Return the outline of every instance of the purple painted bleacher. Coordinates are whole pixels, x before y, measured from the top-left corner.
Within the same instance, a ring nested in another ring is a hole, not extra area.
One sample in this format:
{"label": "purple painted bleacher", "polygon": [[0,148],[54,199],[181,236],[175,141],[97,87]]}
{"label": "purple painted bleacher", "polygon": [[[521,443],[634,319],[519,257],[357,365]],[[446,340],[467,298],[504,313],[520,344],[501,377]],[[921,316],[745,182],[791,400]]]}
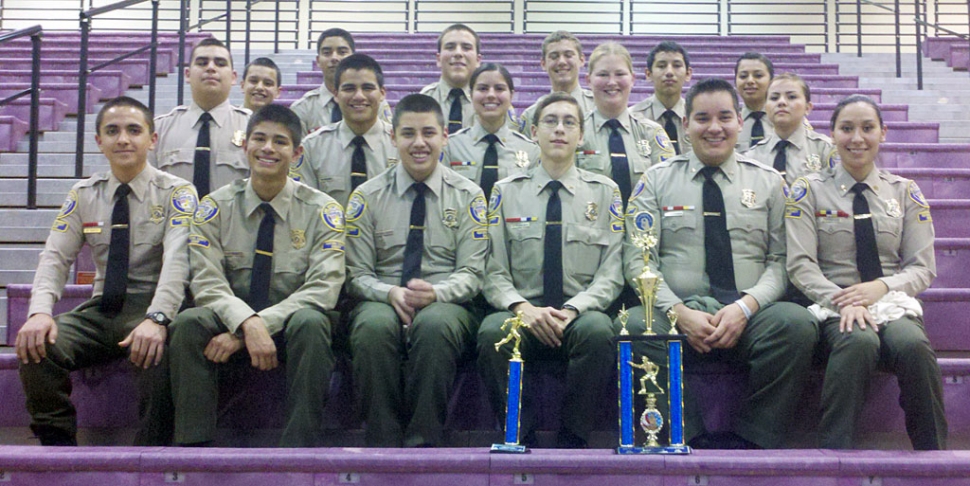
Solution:
{"label": "purple painted bleacher", "polygon": [[[41,98],[53,98],[67,105],[67,115],[77,115],[78,99],[78,87],[76,83],[41,83]],[[0,98],[6,97],[30,88],[30,83],[22,83],[4,82],[0,87]],[[98,87],[94,86],[89,83],[87,89],[87,113],[94,113],[96,103],[102,97],[102,92]]]}
{"label": "purple painted bleacher", "polygon": [[[44,60],[53,59],[78,61],[80,53],[79,46],[69,47],[54,47],[46,46],[41,50],[41,55]],[[157,57],[157,73],[162,74],[173,72],[177,59],[175,51],[170,49],[159,49]],[[0,44],[0,58],[10,58],[31,59],[31,49],[23,47],[8,47]],[[89,53],[89,59],[111,59],[119,55],[119,50],[114,48],[90,48]],[[148,63],[150,57],[150,53],[146,51],[130,58]],[[89,65],[98,63],[90,61]]]}
{"label": "purple painted bleacher", "polygon": [[29,130],[29,124],[21,119],[11,116],[0,116],[0,152],[10,152],[16,150],[18,142],[25,137]]}
{"label": "purple painted bleacher", "polygon": [[[131,86],[143,86],[148,84],[149,78],[149,63],[147,59],[142,60],[130,58],[118,62],[110,66],[110,69],[120,71],[129,77]],[[50,59],[44,58],[42,62],[42,79],[47,70],[62,71],[77,71],[80,65],[78,59]],[[32,62],[30,58],[0,58],[0,64],[11,70],[30,70]],[[89,67],[110,60],[108,58],[89,58]]]}
{"label": "purple painted bleacher", "polygon": [[[100,99],[105,100],[121,96],[132,84],[129,76],[121,71],[109,69],[92,72],[88,78],[90,84],[95,86],[102,91]],[[50,68],[41,69],[41,83],[69,83],[77,86],[79,79],[77,69],[71,70],[57,70]],[[6,69],[0,73],[0,83],[29,83],[31,78],[31,70],[20,70]]]}
{"label": "purple painted bleacher", "polygon": [[[38,126],[40,131],[51,131],[58,130],[61,122],[67,116],[68,110],[68,105],[53,98],[39,98],[39,111]],[[30,97],[22,97],[7,104],[0,107],[0,116],[12,116],[26,121],[30,119]]]}

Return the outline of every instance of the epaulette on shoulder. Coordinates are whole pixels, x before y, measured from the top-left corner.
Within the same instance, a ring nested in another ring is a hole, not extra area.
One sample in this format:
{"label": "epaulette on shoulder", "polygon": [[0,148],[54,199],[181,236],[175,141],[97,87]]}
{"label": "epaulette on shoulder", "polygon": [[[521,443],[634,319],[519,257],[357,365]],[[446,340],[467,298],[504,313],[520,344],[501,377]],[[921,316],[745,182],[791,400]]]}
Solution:
{"label": "epaulette on shoulder", "polygon": [[813,130],[807,130],[806,137],[813,140],[820,140],[832,144],[831,138],[825,135],[820,133]]}
{"label": "epaulette on shoulder", "polygon": [[765,164],[751,157],[744,154],[738,153],[736,155],[736,159],[739,164],[743,163],[757,167],[761,169],[771,171],[778,173],[773,167]]}
{"label": "epaulette on shoulder", "polygon": [[469,131],[472,127],[470,126],[468,127],[464,127],[453,134],[453,135],[457,135],[465,133]]}
{"label": "epaulette on shoulder", "polygon": [[655,121],[650,119],[640,112],[634,112],[630,111],[631,119],[642,125],[655,129],[664,129],[661,125]]}
{"label": "epaulette on shoulder", "polygon": [[900,176],[884,170],[879,170],[879,177],[885,181],[889,183],[908,183],[910,180]]}
{"label": "epaulette on shoulder", "polygon": [[75,189],[93,187],[98,184],[109,180],[109,171],[99,172],[94,174],[89,178],[78,181],[74,186]]}
{"label": "epaulette on shoulder", "polygon": [[336,124],[330,124],[328,125],[323,125],[304,137],[303,141],[306,142],[313,139],[322,137],[328,133],[335,133],[337,129]]}
{"label": "epaulette on shoulder", "polygon": [[179,113],[187,111],[189,107],[186,105],[177,106],[167,113],[160,115],[156,116],[155,119],[156,122],[166,118],[171,117]]}
{"label": "epaulette on shoulder", "polygon": [[419,94],[424,94],[426,95],[438,87],[439,82],[436,81],[422,88],[419,92]]}
{"label": "epaulette on shoulder", "polygon": [[294,181],[295,185],[294,190],[294,196],[304,202],[325,204],[333,199],[325,193],[303,183]]}
{"label": "epaulette on shoulder", "polygon": [[246,116],[250,116],[252,115],[252,111],[247,108],[239,106],[230,105],[231,109],[235,112]]}
{"label": "epaulette on shoulder", "polygon": [[152,180],[152,182],[162,189],[167,189],[185,185],[191,185],[191,183],[175,175],[157,169],[156,172]]}
{"label": "epaulette on shoulder", "polygon": [[597,183],[609,186],[616,186],[616,183],[608,177],[582,169],[577,168],[578,173],[581,180],[588,182]]}
{"label": "epaulette on shoulder", "polygon": [[519,138],[524,141],[526,141],[530,143],[535,143],[532,139],[524,134],[521,133],[516,131],[511,131],[512,135]]}

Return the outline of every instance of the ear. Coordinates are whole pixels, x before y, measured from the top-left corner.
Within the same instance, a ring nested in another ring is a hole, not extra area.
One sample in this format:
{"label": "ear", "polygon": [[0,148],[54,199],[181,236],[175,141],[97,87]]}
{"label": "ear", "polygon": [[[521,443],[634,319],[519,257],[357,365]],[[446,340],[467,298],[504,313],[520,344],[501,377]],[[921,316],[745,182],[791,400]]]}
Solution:
{"label": "ear", "polygon": [[[157,142],[158,138],[158,134],[157,132],[153,132],[151,138],[150,146],[148,148],[149,151],[153,151],[155,149]],[[96,135],[96,141],[98,137]]]}
{"label": "ear", "polygon": [[806,116],[811,112],[814,106],[813,103],[809,102],[807,102],[806,105]]}
{"label": "ear", "polygon": [[881,132],[880,143],[884,143],[886,140],[887,133],[889,129],[887,128],[889,127],[884,124],[883,123]]}
{"label": "ear", "polygon": [[688,67],[686,70],[686,74],[685,81],[686,82],[690,81],[692,76],[692,68]]}

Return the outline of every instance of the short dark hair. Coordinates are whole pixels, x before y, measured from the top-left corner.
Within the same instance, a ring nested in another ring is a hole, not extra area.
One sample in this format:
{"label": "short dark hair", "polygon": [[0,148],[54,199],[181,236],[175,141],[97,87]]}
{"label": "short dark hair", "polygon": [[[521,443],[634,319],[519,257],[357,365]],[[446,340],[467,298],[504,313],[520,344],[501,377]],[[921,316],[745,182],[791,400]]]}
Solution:
{"label": "short dark hair", "polygon": [[259,57],[254,59],[245,67],[243,75],[243,81],[247,77],[250,67],[255,66],[260,66],[270,68],[274,70],[276,74],[276,82],[277,86],[281,86],[281,71],[274,61],[266,57]]}
{"label": "short dark hair", "polygon": [[365,54],[359,54],[355,53],[341,60],[336,68],[334,80],[338,90],[342,73],[348,70],[368,70],[374,72],[379,87],[384,88],[384,78],[382,70],[379,63],[371,57]]}
{"label": "short dark hair", "polygon": [[693,104],[694,98],[698,95],[706,93],[725,92],[729,94],[733,103],[733,106],[736,112],[740,113],[740,107],[737,92],[733,85],[724,79],[716,78],[707,78],[691,86],[685,98],[686,116],[689,118],[693,110]]}
{"label": "short dark hair", "polygon": [[437,52],[440,53],[442,49],[442,41],[444,36],[448,33],[454,31],[465,31],[471,33],[475,40],[475,46],[476,54],[481,54],[481,43],[479,35],[472,28],[465,24],[461,23],[455,23],[444,29],[437,39]]}
{"label": "short dark hair", "polygon": [[838,117],[843,109],[850,104],[862,102],[861,103],[870,105],[875,111],[881,127],[885,125],[882,116],[881,110],[876,102],[868,96],[860,94],[853,94],[841,100],[836,106],[833,112],[830,122],[830,129],[834,132],[836,128],[836,122]]}
{"label": "short dark hair", "polygon": [[774,78],[774,69],[772,61],[768,57],[761,53],[752,51],[750,51],[741,55],[736,62],[734,73],[737,78],[740,63],[744,60],[754,60],[763,63],[766,67],[769,74],[769,78]]}
{"label": "short dark hair", "polygon": [[511,92],[515,90],[512,76],[509,72],[503,65],[496,63],[486,63],[479,66],[472,74],[469,81],[469,87],[473,88],[476,81],[480,74],[485,73],[483,72],[497,71],[502,75]]}
{"label": "short dark hair", "polygon": [[682,55],[686,68],[690,68],[690,60],[687,51],[678,43],[674,41],[662,41],[649,52],[647,59],[647,69],[651,70],[653,66],[657,53],[662,52],[680,53]]}
{"label": "short dark hair", "polygon": [[286,106],[275,104],[268,104],[257,110],[250,118],[247,125],[246,134],[247,141],[257,125],[263,122],[270,122],[277,123],[284,126],[289,133],[294,147],[301,146],[303,130],[299,116]]}
{"label": "short dark hair", "polygon": [[347,42],[352,52],[356,51],[354,39],[349,32],[341,28],[331,28],[321,32],[318,38],[316,50],[318,54],[325,39],[331,37],[341,37]]}
{"label": "short dark hair", "polygon": [[100,131],[105,113],[111,108],[128,106],[136,109],[142,113],[146,122],[150,133],[154,133],[155,129],[154,118],[153,114],[150,109],[141,102],[133,98],[126,96],[119,96],[105,103],[97,114],[95,123],[96,125],[96,134],[100,135]]}
{"label": "short dark hair", "polygon": [[228,58],[230,67],[233,67],[233,62],[231,52],[228,46],[221,41],[214,37],[209,37],[202,39],[194,45],[190,53],[189,63],[191,63],[195,56],[197,48],[211,46],[220,47],[226,50],[228,54]]}
{"label": "short dark hair", "polygon": [[434,113],[440,127],[444,128],[445,124],[444,117],[439,103],[433,98],[429,96],[421,94],[410,94],[401,99],[395,107],[392,119],[392,127],[395,133],[399,125],[400,119],[405,113]]}
{"label": "short dark hair", "polygon": [[584,115],[582,107],[576,99],[568,93],[561,91],[557,91],[542,98],[537,104],[532,121],[533,126],[538,126],[542,111],[551,104],[559,102],[566,102],[572,104],[576,108],[579,120],[580,134],[584,132]]}

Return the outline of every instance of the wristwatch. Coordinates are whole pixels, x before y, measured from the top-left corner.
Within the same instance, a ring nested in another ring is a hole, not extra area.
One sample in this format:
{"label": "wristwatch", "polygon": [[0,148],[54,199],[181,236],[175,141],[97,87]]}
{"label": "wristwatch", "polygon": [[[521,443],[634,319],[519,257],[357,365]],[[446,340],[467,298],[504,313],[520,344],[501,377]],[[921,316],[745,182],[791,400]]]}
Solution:
{"label": "wristwatch", "polygon": [[146,319],[151,320],[157,324],[164,326],[167,326],[171,321],[164,313],[159,311],[160,312],[151,312],[146,315]]}

